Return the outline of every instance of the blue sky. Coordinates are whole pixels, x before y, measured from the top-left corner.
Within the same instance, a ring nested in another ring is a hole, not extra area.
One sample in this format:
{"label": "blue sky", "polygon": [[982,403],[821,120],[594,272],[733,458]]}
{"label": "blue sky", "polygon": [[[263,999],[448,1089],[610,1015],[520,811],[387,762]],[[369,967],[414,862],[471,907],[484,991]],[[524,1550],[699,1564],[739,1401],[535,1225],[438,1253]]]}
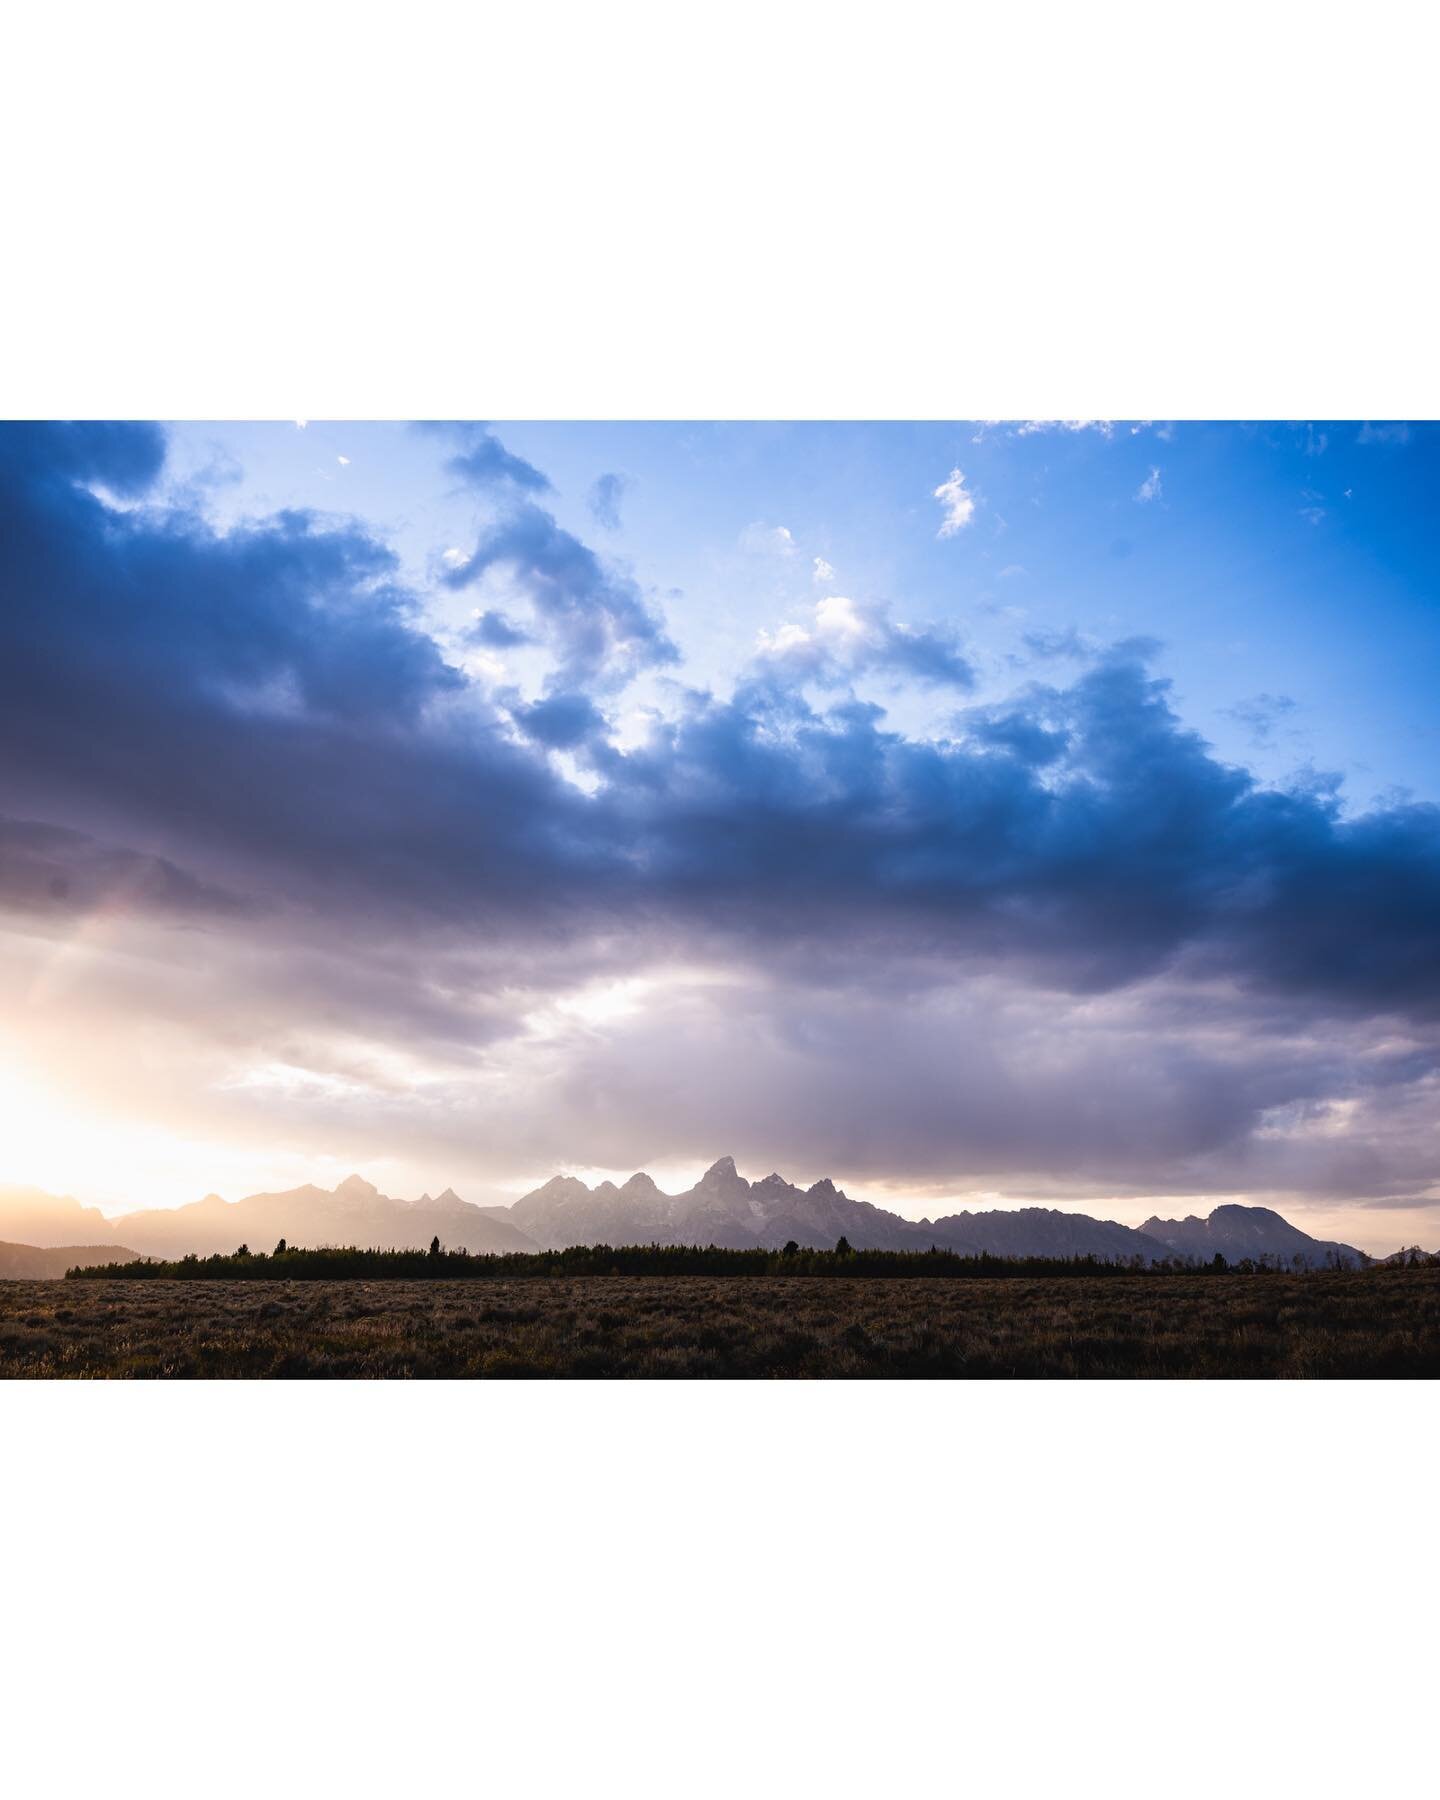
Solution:
{"label": "blue sky", "polygon": [[[1308,767],[1343,777],[1347,804],[1362,805],[1394,787],[1435,798],[1440,756],[1430,679],[1440,660],[1440,554],[1429,514],[1440,455],[1440,432],[1426,425],[1122,423],[1106,424],[504,424],[498,436],[554,483],[547,502],[562,525],[626,564],[663,607],[690,680],[729,684],[762,631],[805,616],[827,593],[887,603],[905,620],[957,624],[976,658],[980,695],[1005,692],[1036,659],[1026,635],[1078,633],[1097,644],[1137,635],[1158,639],[1157,666],[1173,679],[1177,707],[1221,754],[1276,780]],[[358,513],[399,549],[409,578],[424,589],[436,555],[474,535],[477,497],[440,477],[435,440],[400,424],[283,424],[172,427],[176,476],[208,468],[236,477],[210,487],[204,505],[218,521],[289,506]],[[944,538],[933,492],[958,467],[976,504],[968,525]],[[619,476],[618,529],[601,525],[591,507],[595,482]]]}
{"label": "blue sky", "polygon": [[28,1130],[11,1137],[8,1175],[116,1207],[337,1177],[358,1166],[391,1191],[504,1199],[558,1169],[682,1180],[722,1154],[808,1180],[824,1175],[914,1216],[966,1205],[1061,1204],[1124,1219],[1250,1199],[1371,1249],[1437,1236],[1440,836],[1432,691],[1437,654],[1434,428],[1340,424],[333,424],[4,427],[0,573],[0,928],[6,933],[0,1073]]}

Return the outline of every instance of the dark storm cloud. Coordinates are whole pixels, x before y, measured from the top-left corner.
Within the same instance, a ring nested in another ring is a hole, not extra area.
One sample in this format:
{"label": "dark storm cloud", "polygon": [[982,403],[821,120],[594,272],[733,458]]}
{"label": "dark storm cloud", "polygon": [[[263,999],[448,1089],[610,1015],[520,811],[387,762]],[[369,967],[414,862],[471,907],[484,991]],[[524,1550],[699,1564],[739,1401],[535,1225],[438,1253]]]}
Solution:
{"label": "dark storm cloud", "polygon": [[46,824],[0,817],[0,911],[63,918],[100,910],[130,911],[161,918],[236,917],[256,910],[239,897],[220,890],[165,859],[101,843],[85,834]]}
{"label": "dark storm cloud", "polygon": [[[1132,646],[1099,661],[1068,688],[1040,686],[960,721],[954,739],[917,742],[888,727],[881,709],[853,698],[818,712],[770,676],[723,699],[700,693],[624,756],[604,742],[598,698],[626,670],[673,661],[676,650],[640,593],[528,502],[487,532],[456,585],[503,566],[528,598],[553,660],[546,698],[509,716],[449,664],[418,624],[389,552],[361,529],[288,512],[217,537],[190,515],[107,507],[88,487],[143,496],[162,466],[155,432],[107,427],[2,432],[4,556],[0,636],[0,797],[9,809],[165,856],[220,886],[319,909],[373,933],[430,918],[447,928],[483,924],[490,945],[620,934],[640,956],[693,937],[803,978],[833,950],[828,977],[852,989],[893,990],[904,963],[957,972],[985,960],[1071,991],[1105,991],[1173,968],[1249,990],[1303,998],[1313,1011],[1434,1016],[1440,1001],[1440,812],[1411,804],[1350,818],[1324,786],[1280,793],[1215,760]],[[602,786],[588,796],[552,771],[546,748],[583,746]]]}
{"label": "dark storm cloud", "polygon": [[17,479],[22,472],[34,486],[64,486],[77,483],[98,483],[120,498],[133,498],[146,491],[157,480],[165,461],[165,437],[159,426],[118,422],[37,422],[5,424],[0,454],[8,479]]}
{"label": "dark storm cloud", "polygon": [[1023,704],[1013,704],[971,708],[962,713],[957,721],[969,742],[980,747],[1008,754],[1021,762],[1037,768],[1055,762],[1065,754],[1069,740],[1065,731],[1045,723],[1043,707],[1037,709],[1039,717]]}
{"label": "dark storm cloud", "polygon": [[[280,895],[327,894],[345,910],[378,918],[387,908],[420,906],[443,915],[528,886],[537,860],[558,874],[571,862],[566,840],[582,822],[544,760],[515,745],[492,710],[413,622],[411,598],[396,585],[393,555],[356,526],[321,527],[310,514],[286,513],[217,537],[190,515],[106,508],[80,481],[111,488],[158,474],[157,434],[106,427],[91,442],[71,431],[0,430],[0,792],[9,811],[93,830],[190,864],[200,852],[245,887],[251,875]],[[606,856],[594,843],[574,873],[594,875]]]}
{"label": "dark storm cloud", "polygon": [[585,694],[554,694],[533,704],[515,706],[511,715],[531,739],[552,749],[572,749],[600,736],[606,728],[605,717]]}
{"label": "dark storm cloud", "polygon": [[632,580],[606,567],[586,545],[559,526],[551,514],[528,502],[502,518],[483,534],[471,557],[443,577],[448,586],[458,589],[474,583],[494,569],[503,571],[532,607],[536,630],[551,649],[557,664],[550,680],[558,691],[596,683],[615,687],[642,669],[676,663],[679,654],[660,619]]}

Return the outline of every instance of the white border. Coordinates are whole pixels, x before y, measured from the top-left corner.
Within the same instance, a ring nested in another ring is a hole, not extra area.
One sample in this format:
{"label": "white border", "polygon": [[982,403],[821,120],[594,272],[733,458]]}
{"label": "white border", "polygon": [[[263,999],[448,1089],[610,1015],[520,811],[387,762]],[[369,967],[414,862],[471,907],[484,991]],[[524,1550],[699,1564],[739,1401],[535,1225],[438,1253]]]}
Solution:
{"label": "white border", "polygon": [[647,0],[462,9],[425,0],[395,8],[266,0],[214,17],[175,0],[20,9],[7,28],[0,139],[8,170],[5,412],[163,417],[1429,417],[1440,411],[1440,365],[1433,354],[1433,22],[1412,6],[1265,3],[935,5],[739,0],[718,13]]}
{"label": "white border", "polygon": [[474,1791],[511,1795],[696,1796],[911,1793],[1144,1796],[1403,1794],[1429,1751],[1434,1465],[1429,1433],[1400,1429],[1384,1388],[1366,1388],[1367,1429],[1343,1387],[774,1385],[653,1385],[30,1387],[7,1392],[6,1619],[0,1645],[7,1777],[25,1795],[229,1796]]}

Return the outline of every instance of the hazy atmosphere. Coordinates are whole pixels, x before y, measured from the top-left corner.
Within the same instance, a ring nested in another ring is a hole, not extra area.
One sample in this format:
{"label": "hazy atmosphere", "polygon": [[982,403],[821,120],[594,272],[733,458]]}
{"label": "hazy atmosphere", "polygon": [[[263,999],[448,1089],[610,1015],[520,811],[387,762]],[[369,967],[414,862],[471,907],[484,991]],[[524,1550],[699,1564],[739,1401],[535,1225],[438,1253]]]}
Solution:
{"label": "hazy atmosphere", "polygon": [[1070,421],[951,425],[348,425],[0,426],[0,1175],[115,1211],[364,1175],[388,1193],[506,1202],[558,1171],[687,1185],[722,1154],[807,1184],[824,1175],[907,1216],[1042,1201],[1131,1223],[1243,1199],[1376,1253],[1440,1238],[1440,846],[1434,427]]}

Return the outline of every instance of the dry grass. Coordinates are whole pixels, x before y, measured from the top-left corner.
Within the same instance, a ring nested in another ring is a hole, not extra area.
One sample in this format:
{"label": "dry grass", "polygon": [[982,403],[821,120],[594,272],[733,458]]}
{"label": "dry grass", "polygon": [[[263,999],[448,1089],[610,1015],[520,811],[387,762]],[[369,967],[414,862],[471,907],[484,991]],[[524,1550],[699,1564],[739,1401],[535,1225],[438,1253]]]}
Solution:
{"label": "dry grass", "polygon": [[11,1377],[233,1378],[760,1377],[920,1378],[1433,1377],[1440,1373],[1440,1270],[1389,1273],[956,1281],[671,1277],[374,1282],[119,1281],[13,1282],[0,1285],[0,1375]]}

